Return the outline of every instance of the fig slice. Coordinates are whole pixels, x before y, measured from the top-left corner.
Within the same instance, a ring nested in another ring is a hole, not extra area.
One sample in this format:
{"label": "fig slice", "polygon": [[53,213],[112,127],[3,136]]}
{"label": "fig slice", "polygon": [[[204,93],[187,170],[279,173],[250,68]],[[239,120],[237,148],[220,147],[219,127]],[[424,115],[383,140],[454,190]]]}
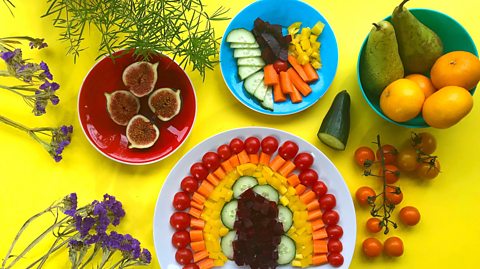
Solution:
{"label": "fig slice", "polygon": [[174,90],[170,88],[161,88],[156,90],[150,95],[148,100],[148,104],[153,113],[162,121],[169,121],[174,117],[179,114],[181,107],[181,103],[180,90]]}
{"label": "fig slice", "polygon": [[131,119],[139,112],[140,108],[140,103],[137,97],[130,92],[125,90],[120,90],[110,93],[105,92],[107,110],[111,118],[115,123],[119,125],[126,126]]}
{"label": "fig slice", "polygon": [[126,135],[129,142],[130,143],[129,148],[133,148],[144,149],[153,146],[158,139],[160,134],[159,130],[156,125],[143,115],[138,114],[133,117],[129,122],[126,129]]}
{"label": "fig slice", "polygon": [[122,79],[127,89],[132,92],[135,96],[140,97],[146,96],[152,92],[155,86],[157,79],[157,70],[158,62],[154,64],[147,62],[143,61],[139,61],[131,64],[125,68],[122,75]]}

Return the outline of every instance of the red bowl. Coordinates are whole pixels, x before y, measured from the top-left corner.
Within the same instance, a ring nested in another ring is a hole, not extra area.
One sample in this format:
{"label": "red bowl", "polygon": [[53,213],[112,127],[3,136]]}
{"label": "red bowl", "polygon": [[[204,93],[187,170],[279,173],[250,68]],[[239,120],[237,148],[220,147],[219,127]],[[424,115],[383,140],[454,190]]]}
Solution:
{"label": "red bowl", "polygon": [[159,140],[149,149],[129,149],[127,138],[125,134],[126,126],[120,126],[112,121],[107,111],[105,93],[125,89],[122,79],[123,70],[129,65],[142,59],[135,57],[132,51],[120,51],[113,54],[119,58],[106,57],[97,62],[88,73],[84,80],[79,93],[78,102],[78,113],[81,126],[90,143],[101,153],[112,160],[126,164],[137,165],[147,164],[159,161],[167,157],[183,144],[192,129],[196,115],[196,96],[191,80],[181,67],[169,57],[161,54],[157,54],[151,57],[150,62],[159,64],[157,70],[158,76],[155,89],[165,87],[181,90],[182,107],[179,114],[167,122],[163,122],[156,118],[148,106],[148,96],[140,98],[141,108],[139,113],[151,119],[155,118],[155,123],[160,131]]}

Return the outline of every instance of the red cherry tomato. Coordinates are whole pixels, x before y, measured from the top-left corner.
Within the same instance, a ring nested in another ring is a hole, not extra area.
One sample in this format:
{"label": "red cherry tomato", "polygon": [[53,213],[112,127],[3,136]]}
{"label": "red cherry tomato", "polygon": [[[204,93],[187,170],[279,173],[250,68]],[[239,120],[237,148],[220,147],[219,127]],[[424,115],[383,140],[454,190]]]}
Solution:
{"label": "red cherry tomato", "polygon": [[299,175],[299,178],[302,184],[308,187],[312,187],[318,180],[318,175],[316,171],[312,169],[308,168],[310,169],[303,170]]}
{"label": "red cherry tomato", "polygon": [[[385,167],[386,172],[385,175],[385,179],[388,185],[389,184],[393,184],[399,180],[400,172],[398,167],[394,165],[390,164],[386,164]],[[381,166],[379,169],[379,175],[382,176],[383,176],[383,169]]]}
{"label": "red cherry tomato", "polygon": [[359,147],[355,152],[354,154],[354,158],[356,162],[359,166],[363,168],[371,166],[375,160],[375,154],[371,148],[364,146],[363,147]]}
{"label": "red cherry tomato", "polygon": [[178,249],[175,255],[175,258],[178,263],[182,265],[186,265],[191,263],[193,260],[193,254],[191,250],[184,248],[180,249]]}
{"label": "red cherry tomato", "polygon": [[295,157],[294,162],[295,166],[300,170],[304,170],[310,168],[313,163],[314,160],[312,155],[308,153],[303,152],[301,153],[300,153]]}
{"label": "red cherry tomato", "polygon": [[206,152],[202,158],[202,161],[205,167],[211,171],[213,171],[217,169],[220,165],[221,161],[219,156],[217,153],[213,152]]}
{"label": "red cherry tomato", "polygon": [[199,266],[197,264],[193,263],[189,264],[188,264],[183,267],[183,269],[199,269]]}
{"label": "red cherry tomato", "polygon": [[319,180],[320,181],[315,182],[313,186],[312,185],[312,190],[313,190],[318,198],[320,198],[324,196],[328,191],[328,187],[326,185],[323,181]]}
{"label": "red cherry tomato", "polygon": [[344,262],[344,260],[343,256],[339,253],[330,253],[327,257],[329,264],[335,267],[340,267]]}
{"label": "red cherry tomato", "polygon": [[333,209],[336,205],[336,199],[334,195],[332,194],[326,194],[319,199],[320,207],[323,211],[327,211]]}
{"label": "red cherry tomato", "polygon": [[274,153],[277,150],[278,146],[278,141],[275,137],[271,136],[266,136],[261,142],[261,147],[263,152],[270,155]]}
{"label": "red cherry tomato", "polygon": [[248,154],[257,154],[260,148],[260,140],[256,137],[250,137],[245,140],[245,149]]}
{"label": "red cherry tomato", "polygon": [[287,142],[286,140],[278,150],[279,155],[284,159],[287,160],[293,159],[297,154],[299,149],[298,145],[294,142],[289,140]]}
{"label": "red cherry tomato", "polygon": [[191,176],[186,176],[181,182],[181,189],[189,193],[194,193],[198,188],[198,181],[194,178]]}
{"label": "red cherry tomato", "polygon": [[343,235],[343,229],[338,225],[330,225],[326,227],[326,231],[329,238],[338,239],[340,239]]}
{"label": "red cherry tomato", "polygon": [[189,194],[186,192],[177,192],[174,197],[173,202],[173,207],[177,210],[182,211],[190,207],[190,202],[191,200]]}
{"label": "red cherry tomato", "polygon": [[338,253],[342,251],[343,250],[343,246],[340,240],[336,239],[329,239],[327,244],[328,250],[331,253]]}
{"label": "red cherry tomato", "polygon": [[[385,160],[385,164],[395,164],[397,159],[398,151],[394,146],[387,144],[383,144],[382,147],[383,155]],[[377,150],[376,154],[377,160],[381,161],[380,154],[380,150]]]}
{"label": "red cherry tomato", "polygon": [[232,154],[229,146],[225,144],[220,146],[219,146],[217,150],[218,155],[220,156],[222,160],[226,160],[230,158]]}
{"label": "red cherry tomato", "polygon": [[237,138],[235,138],[231,140],[230,145],[231,150],[236,154],[240,153],[244,148],[244,142],[241,140]]}
{"label": "red cherry tomato", "polygon": [[190,243],[190,237],[189,232],[185,231],[177,231],[173,234],[172,239],[172,243],[177,249],[184,248]]}
{"label": "red cherry tomato", "polygon": [[191,174],[195,179],[200,180],[200,181],[205,179],[208,175],[208,171],[202,163],[198,162],[196,163],[195,163],[191,166],[190,171]]}
{"label": "red cherry tomato", "polygon": [[322,219],[325,224],[328,225],[334,225],[338,223],[339,219],[339,214],[335,211],[333,210],[329,210],[323,213],[325,214],[322,215]]}
{"label": "red cherry tomato", "polygon": [[284,61],[278,60],[273,63],[273,66],[276,72],[279,73],[283,71],[287,71],[288,69],[288,64]]}
{"label": "red cherry tomato", "polygon": [[170,225],[177,230],[186,230],[190,225],[190,215],[184,212],[176,212],[172,214],[170,218]]}

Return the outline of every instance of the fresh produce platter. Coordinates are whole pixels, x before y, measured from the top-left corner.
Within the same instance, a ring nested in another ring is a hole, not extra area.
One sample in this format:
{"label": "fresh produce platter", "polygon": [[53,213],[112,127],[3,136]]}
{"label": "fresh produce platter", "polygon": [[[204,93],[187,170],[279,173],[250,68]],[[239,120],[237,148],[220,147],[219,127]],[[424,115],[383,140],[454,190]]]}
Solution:
{"label": "fresh produce platter", "polygon": [[[280,245],[273,262],[285,263],[289,266],[304,266],[330,268],[329,262],[347,269],[354,251],[356,229],[355,214],[352,200],[344,181],[336,168],[323,153],[309,143],[298,137],[276,129],[251,127],[231,130],[214,136],[202,142],[180,159],[166,179],[157,201],[154,218],[154,240],[159,262],[164,268],[181,268],[180,262],[187,264],[195,260],[200,267],[207,268],[218,266],[225,268],[236,268],[235,262],[227,259],[241,259],[240,241],[235,244],[234,251],[226,242],[235,240],[235,231],[240,234],[245,221],[239,214],[251,214],[241,212],[242,199],[257,201],[261,204],[265,202],[262,196],[270,200],[267,205],[278,207],[278,221],[281,228],[278,236],[283,242],[270,241]],[[178,242],[178,234],[185,230],[189,231],[192,242]],[[272,262],[271,258],[249,262],[265,263]],[[341,227],[342,235],[334,232],[337,226]],[[330,244],[330,254],[328,248],[328,240],[336,242]],[[215,166],[215,158],[206,156],[218,155]],[[342,257],[327,257],[331,254]],[[224,175],[217,171],[223,169]],[[192,185],[188,181],[198,182]],[[238,211],[232,209],[238,206]],[[190,220],[185,222],[185,216]]]}

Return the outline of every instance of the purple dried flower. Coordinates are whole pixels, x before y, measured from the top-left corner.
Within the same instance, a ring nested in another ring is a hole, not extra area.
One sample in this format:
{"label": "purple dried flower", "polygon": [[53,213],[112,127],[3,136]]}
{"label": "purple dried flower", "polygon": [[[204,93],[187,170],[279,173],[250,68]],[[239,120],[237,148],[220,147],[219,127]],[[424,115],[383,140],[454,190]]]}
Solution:
{"label": "purple dried flower", "polygon": [[44,39],[41,39],[37,38],[29,42],[29,45],[31,49],[37,48],[40,49],[47,47],[48,47],[48,44],[44,42]]}
{"label": "purple dried flower", "polygon": [[98,234],[105,234],[109,224],[110,224],[110,220],[106,214],[101,214],[99,215],[97,220],[95,229]]}
{"label": "purple dried flower", "polygon": [[11,51],[1,52],[1,57],[4,61],[8,62],[16,55],[14,50],[14,52]]}
{"label": "purple dried flower", "polygon": [[41,74],[40,73],[41,78],[42,76],[47,78],[51,80],[53,79],[53,75],[51,74],[48,66],[45,62],[41,61],[39,65],[41,70],[45,71]]}
{"label": "purple dried flower", "polygon": [[76,229],[80,234],[83,237],[87,236],[89,233],[89,232],[94,225],[95,223],[95,219],[91,217],[87,217],[83,218],[79,215],[75,215],[74,220],[75,218],[75,225]]}
{"label": "purple dried flower", "polygon": [[71,194],[65,197],[63,201],[64,207],[64,214],[74,217],[76,212],[77,206],[77,197],[76,193],[71,193]]}
{"label": "purple dried flower", "polygon": [[91,245],[101,241],[103,237],[97,234],[93,234],[95,235],[88,235],[84,242],[86,243],[84,244]]}
{"label": "purple dried flower", "polygon": [[111,231],[109,235],[105,237],[103,241],[102,242],[102,246],[108,249],[113,250],[120,249],[121,244],[124,239],[124,236],[115,232],[116,231]]}
{"label": "purple dried flower", "polygon": [[54,95],[53,94],[50,98],[50,100],[53,105],[57,105],[59,103],[59,99],[58,96]]}
{"label": "purple dried flower", "polygon": [[85,246],[84,242],[74,239],[71,238],[68,243],[70,248],[74,250],[80,250]]}
{"label": "purple dried flower", "polygon": [[122,203],[119,201],[113,196],[111,196],[107,194],[105,194],[103,203],[104,203],[106,207],[110,212],[110,216],[113,217],[112,223],[115,227],[116,226],[120,223],[120,219],[125,216],[125,212],[123,208]]}
{"label": "purple dried flower", "polygon": [[148,249],[144,249],[146,248],[142,249],[141,253],[139,259],[140,257],[140,259],[143,263],[148,264],[151,262],[151,254]]}

